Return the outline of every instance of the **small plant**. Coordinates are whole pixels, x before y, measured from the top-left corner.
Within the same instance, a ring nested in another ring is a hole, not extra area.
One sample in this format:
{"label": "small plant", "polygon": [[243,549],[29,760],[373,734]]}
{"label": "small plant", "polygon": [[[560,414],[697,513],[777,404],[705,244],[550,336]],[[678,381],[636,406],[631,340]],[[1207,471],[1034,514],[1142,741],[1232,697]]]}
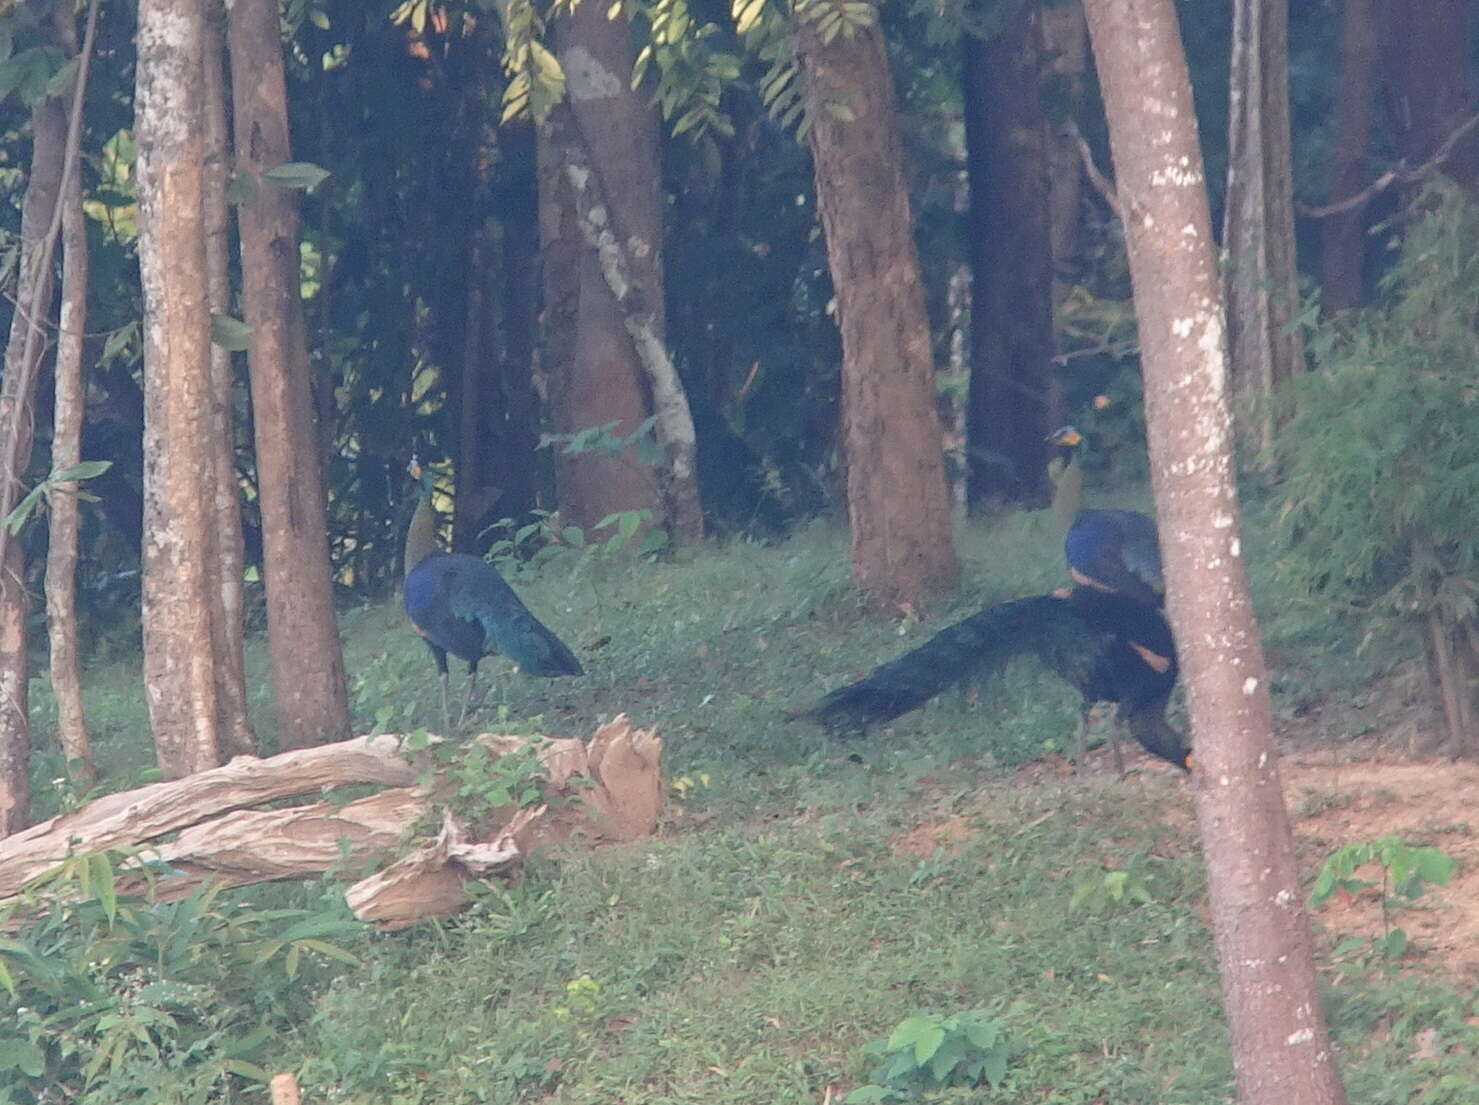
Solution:
{"label": "small plant", "polygon": [[[1381,870],[1380,894],[1383,934],[1372,941],[1373,949],[1386,960],[1399,959],[1408,948],[1409,938],[1404,930],[1393,926],[1391,916],[1395,911],[1411,904],[1431,885],[1446,886],[1457,864],[1446,853],[1435,847],[1410,847],[1394,834],[1375,840],[1347,844],[1327,858],[1316,880],[1310,899],[1312,907],[1319,907],[1338,892],[1355,895],[1377,884],[1357,877],[1354,873],[1363,866],[1374,864]],[[1353,942],[1348,942],[1339,950],[1348,950]]]}
{"label": "small plant", "polygon": [[980,1011],[966,1011],[950,1015],[920,1014],[904,1019],[887,1038],[866,1045],[865,1052],[882,1060],[867,1085],[856,1088],[844,1098],[844,1105],[860,1105],[909,1099],[923,1092],[955,1087],[971,1087],[986,1083],[995,1088],[1005,1080],[1008,1062],[1016,1050],[1008,1041],[1003,1025]]}
{"label": "small plant", "polygon": [[1070,912],[1085,912],[1095,915],[1101,915],[1117,909],[1130,908],[1155,901],[1142,874],[1128,870],[1112,870],[1097,876],[1086,877],[1077,883],[1070,901]]}

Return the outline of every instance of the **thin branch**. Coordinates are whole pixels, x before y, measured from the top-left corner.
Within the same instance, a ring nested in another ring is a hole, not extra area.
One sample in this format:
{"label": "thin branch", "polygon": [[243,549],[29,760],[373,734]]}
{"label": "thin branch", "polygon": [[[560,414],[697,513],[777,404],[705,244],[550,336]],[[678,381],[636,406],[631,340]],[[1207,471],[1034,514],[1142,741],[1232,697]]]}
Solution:
{"label": "thin branch", "polygon": [[1431,157],[1417,168],[1409,168],[1402,162],[1385,172],[1363,190],[1345,199],[1317,207],[1296,203],[1296,209],[1301,216],[1309,218],[1324,218],[1344,213],[1362,207],[1384,191],[1396,184],[1409,183],[1420,179],[1444,163],[1452,153],[1456,145],[1479,125],[1478,112],[1450,132]]}
{"label": "thin branch", "polygon": [[[99,0],[91,0],[70,107],[58,201],[45,235],[32,257],[34,263],[31,300],[25,307],[26,331],[14,396],[15,404],[5,415],[7,422],[3,457],[0,461],[0,520],[4,519],[20,498],[21,474],[16,470],[19,464],[20,420],[34,417],[34,408],[29,400],[44,350],[37,348],[37,343],[45,340],[43,329],[35,321],[41,313],[40,288],[44,282],[41,275],[50,268],[61,227],[63,208],[61,197],[71,174],[78,171],[82,110],[95,38]],[[11,537],[8,525],[0,525],[0,566],[5,564]]]}
{"label": "thin branch", "polygon": [[1076,144],[1085,173],[1091,183],[1115,214],[1123,220],[1121,204],[1114,183],[1103,175],[1095,162],[1092,150],[1073,121],[1069,119],[1063,131]]}

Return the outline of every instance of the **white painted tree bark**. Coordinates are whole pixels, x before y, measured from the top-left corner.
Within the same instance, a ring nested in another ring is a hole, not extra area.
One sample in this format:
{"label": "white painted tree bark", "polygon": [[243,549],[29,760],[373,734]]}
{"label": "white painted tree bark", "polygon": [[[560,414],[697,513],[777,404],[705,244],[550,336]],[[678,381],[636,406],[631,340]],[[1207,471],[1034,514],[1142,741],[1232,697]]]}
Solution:
{"label": "white painted tree bark", "polygon": [[143,617],[146,693],[160,767],[171,777],[184,776],[219,764],[221,742],[211,620],[208,517],[215,484],[210,448],[210,334],[203,208],[202,51],[203,13],[201,0],[141,0],[138,13],[136,119],[140,270],[144,304],[145,492],[143,571]]}
{"label": "white painted tree bark", "polygon": [[1213,924],[1241,1105],[1344,1105],[1345,1097],[1318,997],[1312,943],[1274,749],[1265,663],[1249,601],[1234,470],[1233,432],[1221,298],[1191,89],[1173,0],[1086,0],[1085,4],[1108,120],[1142,349],[1152,473],[1168,588],[1168,612],[1177,638],[1191,721],[1198,822],[1208,872]]}

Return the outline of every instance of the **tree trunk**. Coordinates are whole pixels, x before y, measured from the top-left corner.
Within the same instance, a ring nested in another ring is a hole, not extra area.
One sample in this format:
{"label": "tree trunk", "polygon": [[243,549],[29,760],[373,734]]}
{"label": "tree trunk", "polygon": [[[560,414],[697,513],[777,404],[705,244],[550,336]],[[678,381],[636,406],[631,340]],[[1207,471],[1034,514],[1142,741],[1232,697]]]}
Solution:
{"label": "tree trunk", "polygon": [[1273,399],[1278,388],[1294,375],[1302,359],[1302,343],[1290,323],[1299,305],[1295,257],[1288,83],[1287,0],[1235,0],[1229,103],[1229,159],[1223,245],[1228,260],[1225,299],[1232,394],[1239,443],[1262,464],[1270,463],[1275,428]]}
{"label": "tree trunk", "polygon": [[[1047,137],[1049,222],[1054,273],[1054,304],[1061,303],[1071,287],[1064,276],[1077,248],[1083,180],[1080,155],[1075,137],[1061,124],[1076,118],[1084,96],[1085,75],[1088,63],[1088,35],[1081,2],[1041,5],[1039,9],[1047,71],[1055,94],[1050,103],[1057,106],[1057,112],[1049,115]],[[1055,425],[1063,420],[1055,414],[1048,422]]]}
{"label": "tree trunk", "polygon": [[1240,1105],[1343,1105],[1345,1097],[1320,1005],[1310,935],[1287,812],[1281,795],[1264,658],[1250,605],[1241,545],[1222,312],[1202,159],[1174,0],[1086,0],[1085,6],[1106,109],[1142,347],[1152,473],[1168,586],[1168,612],[1177,636],[1194,741],[1197,816],[1208,873],[1213,918]]}
{"label": "tree trunk", "polygon": [[[1327,192],[1329,202],[1336,203],[1359,192],[1364,186],[1373,115],[1373,93],[1379,41],[1382,0],[1345,0],[1343,7],[1338,86],[1336,92],[1334,132]],[[1332,313],[1359,305],[1363,298],[1363,260],[1367,233],[1363,208],[1328,216],[1322,223],[1321,298],[1323,311]]]}
{"label": "tree trunk", "polygon": [[[1397,8],[1388,22],[1390,61],[1396,93],[1394,107],[1400,152],[1408,165],[1419,165],[1433,155],[1453,131],[1471,114],[1468,59],[1470,6],[1467,0],[1414,0]],[[1444,161],[1442,172],[1470,188],[1479,178],[1479,132],[1471,131]]]}
{"label": "tree trunk", "polygon": [[[70,482],[51,495],[45,584],[50,680],[57,703],[57,732],[70,776],[84,792],[95,782],[96,772],[84,712],[79,671],[76,590],[79,526],[77,483]],[[63,267],[54,381],[53,435],[51,449],[53,470],[75,466],[81,459],[81,439],[85,404],[83,357],[87,315],[88,255],[86,220],[82,207],[80,165],[74,164],[61,185]],[[63,7],[54,15],[58,38],[69,58],[78,56],[78,46],[72,9]]]}
{"label": "tree trunk", "polygon": [[[209,518],[211,615],[218,684],[219,724],[224,751],[230,755],[251,754],[255,743],[248,716],[243,647],[244,611],[244,548],[239,490],[236,467],[233,353],[213,342],[210,349],[210,443],[214,485]],[[231,315],[230,260],[230,218],[226,197],[230,160],[225,81],[225,10],[220,0],[207,0],[203,67],[205,166],[205,215],[208,306],[213,314]]]}
{"label": "tree trunk", "polygon": [[892,82],[885,57],[883,34],[876,21],[824,41],[815,21],[816,5],[795,16],[795,45],[803,76],[818,205],[836,297],[843,351],[842,384],[844,450],[855,584],[879,607],[919,606],[953,587],[959,578],[943,464],[941,429],[935,409],[931,347],[906,186],[902,168]]}
{"label": "tree trunk", "polygon": [[[7,516],[21,497],[22,477],[30,459],[34,433],[34,401],[36,377],[45,346],[42,322],[50,314],[53,292],[51,229],[59,200],[67,131],[66,111],[61,99],[50,97],[36,104],[31,113],[32,151],[30,175],[22,202],[20,263],[15,302],[23,307],[14,311],[5,356],[3,386],[0,390],[0,518]],[[25,826],[30,801],[29,770],[31,740],[28,695],[29,668],[26,623],[31,599],[25,585],[25,557],[20,544],[0,525],[0,838]]]}
{"label": "tree trunk", "polygon": [[349,734],[347,687],[336,618],[326,527],[326,500],[316,434],[304,311],[301,298],[297,202],[292,192],[261,177],[262,172],[291,161],[280,21],[276,0],[237,0],[230,6],[228,30],[232,81],[236,167],[256,178],[255,200],[238,208],[246,321],[253,331],[248,355],[254,420],[272,680],[280,747],[295,748],[341,739]]}
{"label": "tree trunk", "polygon": [[972,274],[971,369],[967,416],[968,504],[975,508],[997,500],[1041,508],[1051,498],[1047,478],[1048,370],[1055,351],[1052,318],[1052,259],[1047,133],[1040,100],[1041,35],[1036,5],[1026,3],[1012,23],[989,41],[969,34],[963,37],[963,85],[967,162],[970,186],[968,255]]}
{"label": "tree trunk", "polygon": [[[643,300],[635,309],[655,338],[662,337],[661,199],[655,110],[630,88],[633,54],[627,17],[610,18],[609,4],[581,3],[555,21],[556,40],[568,83],[569,101],[558,106],[540,127],[542,173],[554,172],[560,179],[541,182],[541,205],[556,204],[560,213],[541,210],[541,226],[548,247],[551,233],[571,236],[560,262],[574,267],[554,276],[568,281],[574,273],[574,334],[568,360],[550,361],[553,418],[560,432],[571,433],[614,421],[616,434],[627,438],[654,411],[652,386],[627,323],[634,309],[624,306],[613,291],[597,250],[588,245],[580,199],[569,172],[571,165],[587,167],[576,175],[588,190],[584,205],[604,205],[617,250],[627,254],[629,273]],[[678,483],[676,471],[667,497],[658,472],[639,459],[637,448],[629,447],[619,455],[558,456],[561,512],[587,529],[613,511],[647,510],[682,539],[691,525],[688,494]]]}
{"label": "tree trunk", "polygon": [[136,112],[139,255],[144,307],[145,465],[145,544],[143,560],[143,619],[146,691],[159,764],[168,777],[184,776],[219,764],[221,743],[210,607],[208,508],[216,487],[210,449],[210,323],[206,287],[201,49],[204,27],[202,4],[144,0],[139,4]]}

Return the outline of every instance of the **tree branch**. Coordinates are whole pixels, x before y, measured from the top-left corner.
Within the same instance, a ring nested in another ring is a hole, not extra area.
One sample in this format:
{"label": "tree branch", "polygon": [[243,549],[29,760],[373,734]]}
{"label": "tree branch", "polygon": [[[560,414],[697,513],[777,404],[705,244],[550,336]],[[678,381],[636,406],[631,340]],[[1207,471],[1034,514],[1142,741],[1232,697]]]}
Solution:
{"label": "tree branch", "polygon": [[1431,157],[1417,168],[1409,168],[1402,162],[1385,172],[1363,190],[1342,200],[1315,207],[1296,202],[1296,209],[1301,216],[1311,218],[1326,218],[1360,208],[1393,185],[1413,182],[1420,179],[1443,164],[1452,153],[1456,145],[1479,125],[1478,112],[1450,132]]}

